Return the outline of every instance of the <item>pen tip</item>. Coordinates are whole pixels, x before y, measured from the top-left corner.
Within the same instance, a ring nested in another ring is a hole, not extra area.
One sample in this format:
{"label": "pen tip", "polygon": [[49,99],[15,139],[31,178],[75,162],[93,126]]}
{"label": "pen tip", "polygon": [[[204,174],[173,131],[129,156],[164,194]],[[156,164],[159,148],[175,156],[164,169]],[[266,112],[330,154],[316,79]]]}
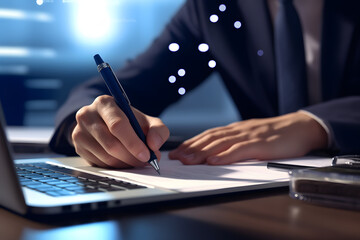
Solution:
{"label": "pen tip", "polygon": [[155,159],[151,161],[149,161],[149,164],[156,170],[159,175],[160,175],[160,169],[156,159]]}

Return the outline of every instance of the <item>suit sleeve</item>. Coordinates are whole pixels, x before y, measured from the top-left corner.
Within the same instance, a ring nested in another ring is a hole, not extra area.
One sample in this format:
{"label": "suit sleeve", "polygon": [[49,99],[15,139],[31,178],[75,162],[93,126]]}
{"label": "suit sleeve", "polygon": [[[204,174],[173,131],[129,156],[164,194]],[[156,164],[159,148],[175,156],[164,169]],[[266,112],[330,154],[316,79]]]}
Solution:
{"label": "suit sleeve", "polygon": [[[123,68],[115,73],[121,82],[133,106],[145,113],[154,116],[158,116],[166,107],[175,102],[182,96],[178,92],[179,88],[183,88],[187,92],[199,85],[213,70],[207,64],[211,55],[210,51],[204,53],[197,50],[202,41],[202,33],[199,27],[197,1],[193,0],[185,3],[165,28],[158,38],[156,38],[147,50],[133,60],[127,62]],[[97,96],[109,93],[101,78],[97,77],[85,83],[73,90],[65,103],[58,112],[55,125],[56,129],[50,143],[51,149],[56,152],[69,155],[75,155],[74,149],[67,140],[66,132],[69,132],[69,128],[75,121],[75,113],[83,106],[91,104]],[[179,50],[174,52],[169,50],[169,44],[174,43],[179,44]],[[181,68],[185,70],[185,76],[179,76],[178,72]],[[174,76],[177,80],[173,83],[169,82],[169,76]]]}
{"label": "suit sleeve", "polygon": [[360,96],[351,96],[347,97],[341,98],[308,107],[303,109],[310,112],[318,117],[323,120],[330,130],[332,138],[332,149],[338,152],[338,154],[355,154],[360,152]]}

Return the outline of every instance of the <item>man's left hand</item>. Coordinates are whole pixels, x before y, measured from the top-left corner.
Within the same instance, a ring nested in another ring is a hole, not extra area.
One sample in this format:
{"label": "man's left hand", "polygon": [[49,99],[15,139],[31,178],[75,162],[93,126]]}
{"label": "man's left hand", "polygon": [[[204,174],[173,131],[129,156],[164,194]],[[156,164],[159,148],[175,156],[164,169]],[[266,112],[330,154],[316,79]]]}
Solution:
{"label": "man's left hand", "polygon": [[192,165],[197,164],[223,165],[245,160],[250,159],[268,160],[273,159],[289,158],[302,156],[313,150],[318,149],[326,148],[327,144],[327,134],[323,127],[315,120],[309,116],[301,112],[295,112],[288,114],[276,117],[260,119],[252,119],[233,123],[226,126],[218,127],[207,130],[200,134],[184,142],[176,149],[169,153],[169,158],[179,160],[184,164]]}

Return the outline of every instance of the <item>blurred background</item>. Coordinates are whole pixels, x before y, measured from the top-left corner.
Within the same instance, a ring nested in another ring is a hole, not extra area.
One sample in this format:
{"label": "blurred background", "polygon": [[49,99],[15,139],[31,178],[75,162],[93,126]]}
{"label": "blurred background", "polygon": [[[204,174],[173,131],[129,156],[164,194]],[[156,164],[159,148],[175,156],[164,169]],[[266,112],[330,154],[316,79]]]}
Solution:
{"label": "blurred background", "polygon": [[[134,57],[148,47],[154,38],[161,32],[165,25],[185,0],[12,0],[0,2],[0,85],[0,99],[2,103],[8,125],[13,126],[46,127],[54,127],[54,118],[57,110],[65,100],[71,88],[97,74],[92,57],[95,53],[100,53],[107,61],[112,63],[112,68],[120,68],[126,60]],[[218,75],[215,73],[196,90],[185,94],[180,101],[167,109],[161,116],[163,120],[169,127],[173,135],[191,136],[211,127],[222,125],[239,120],[240,117],[233,104]]]}

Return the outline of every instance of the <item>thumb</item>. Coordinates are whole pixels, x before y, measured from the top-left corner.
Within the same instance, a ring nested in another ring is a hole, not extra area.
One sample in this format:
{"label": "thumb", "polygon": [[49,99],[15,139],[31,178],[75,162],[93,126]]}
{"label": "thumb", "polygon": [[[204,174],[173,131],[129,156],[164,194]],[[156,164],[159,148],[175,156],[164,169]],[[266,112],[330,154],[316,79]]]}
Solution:
{"label": "thumb", "polygon": [[147,143],[148,147],[154,151],[158,151],[162,145],[166,142],[169,137],[170,133],[169,130],[165,124],[158,118],[147,116],[149,124],[149,126],[147,134]]}

